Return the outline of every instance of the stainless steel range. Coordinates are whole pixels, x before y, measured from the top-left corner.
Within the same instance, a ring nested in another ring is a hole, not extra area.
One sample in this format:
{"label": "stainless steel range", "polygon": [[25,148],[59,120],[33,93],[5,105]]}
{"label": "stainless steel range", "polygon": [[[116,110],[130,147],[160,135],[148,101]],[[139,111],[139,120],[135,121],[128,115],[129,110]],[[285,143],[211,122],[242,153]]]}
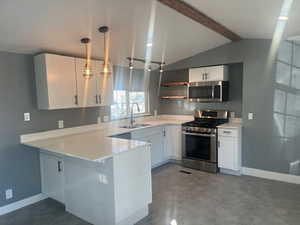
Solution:
{"label": "stainless steel range", "polygon": [[224,110],[195,110],[194,121],[189,122],[182,124],[182,143],[183,165],[187,167],[193,168],[215,173],[218,172],[218,166],[217,145],[218,141],[217,128],[218,125],[228,122],[228,111]]}

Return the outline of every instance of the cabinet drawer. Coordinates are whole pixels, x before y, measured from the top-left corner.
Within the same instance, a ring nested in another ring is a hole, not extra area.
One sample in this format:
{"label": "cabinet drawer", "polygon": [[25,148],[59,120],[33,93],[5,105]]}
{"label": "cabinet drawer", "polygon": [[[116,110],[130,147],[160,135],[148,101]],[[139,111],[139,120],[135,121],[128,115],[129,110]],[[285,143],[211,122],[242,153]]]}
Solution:
{"label": "cabinet drawer", "polygon": [[238,135],[238,130],[234,129],[219,128],[218,131],[218,135],[221,136],[226,136],[237,137]]}

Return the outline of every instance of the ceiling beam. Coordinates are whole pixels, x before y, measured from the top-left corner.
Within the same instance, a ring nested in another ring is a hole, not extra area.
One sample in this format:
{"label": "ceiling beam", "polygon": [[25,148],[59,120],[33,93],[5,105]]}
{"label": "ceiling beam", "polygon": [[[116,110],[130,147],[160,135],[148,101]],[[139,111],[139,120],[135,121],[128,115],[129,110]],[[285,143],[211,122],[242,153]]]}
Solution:
{"label": "ceiling beam", "polygon": [[230,30],[223,25],[214,20],[189,4],[188,4],[181,0],[158,0],[158,1],[167,6],[175,10],[185,16],[199,23],[216,32],[227,38],[232,41],[238,41],[242,39],[239,35]]}

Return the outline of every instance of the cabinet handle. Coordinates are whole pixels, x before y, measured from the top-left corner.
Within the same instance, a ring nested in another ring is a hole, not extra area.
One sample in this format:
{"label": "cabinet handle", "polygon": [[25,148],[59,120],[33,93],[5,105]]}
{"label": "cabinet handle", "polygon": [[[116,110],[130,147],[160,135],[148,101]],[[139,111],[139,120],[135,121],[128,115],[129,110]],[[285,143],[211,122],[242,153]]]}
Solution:
{"label": "cabinet handle", "polygon": [[61,164],[63,162],[59,161],[56,163],[58,163],[57,167],[58,165],[58,172],[61,172],[62,171]]}
{"label": "cabinet handle", "polygon": [[205,75],[206,77],[206,81],[208,78],[208,73],[206,73]]}
{"label": "cabinet handle", "polygon": [[166,137],[166,131],[167,130],[163,129],[163,136]]}
{"label": "cabinet handle", "polygon": [[102,103],[101,94],[98,95],[99,100],[99,104],[101,104]]}
{"label": "cabinet handle", "polygon": [[223,131],[223,133],[227,134],[231,134],[231,131]]}
{"label": "cabinet handle", "polygon": [[97,105],[99,103],[98,99],[98,95],[95,96],[96,102]]}
{"label": "cabinet handle", "polygon": [[74,97],[75,101],[75,105],[78,105],[78,95],[75,95]]}
{"label": "cabinet handle", "polygon": [[202,76],[202,80],[205,80],[205,74],[203,72]]}

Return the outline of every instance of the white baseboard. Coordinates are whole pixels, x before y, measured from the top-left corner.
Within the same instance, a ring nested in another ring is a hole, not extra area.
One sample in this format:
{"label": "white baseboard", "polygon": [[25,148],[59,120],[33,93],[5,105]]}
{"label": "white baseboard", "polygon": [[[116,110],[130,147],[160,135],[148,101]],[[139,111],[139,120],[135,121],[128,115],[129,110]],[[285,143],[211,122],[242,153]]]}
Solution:
{"label": "white baseboard", "polygon": [[300,184],[300,176],[293,175],[281,173],[267,171],[263,170],[256,169],[244,167],[242,169],[242,174],[244,175],[253,176],[257,177],[262,178],[279,181],[285,182],[289,183]]}
{"label": "white baseboard", "polygon": [[47,198],[44,194],[40,193],[40,194],[35,195],[31,197],[18,201],[4,206],[0,207],[0,216],[14,211],[16,210],[24,207],[35,203],[45,199]]}

